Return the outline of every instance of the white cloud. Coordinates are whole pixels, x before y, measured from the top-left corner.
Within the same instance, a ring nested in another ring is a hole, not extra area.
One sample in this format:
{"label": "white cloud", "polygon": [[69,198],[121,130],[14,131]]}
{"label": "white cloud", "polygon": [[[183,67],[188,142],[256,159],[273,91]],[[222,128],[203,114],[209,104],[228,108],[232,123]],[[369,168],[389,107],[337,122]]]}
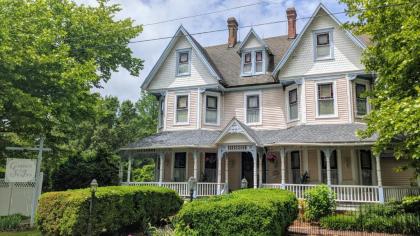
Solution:
{"label": "white cloud", "polygon": [[[240,26],[257,24],[272,21],[285,20],[286,16],[285,12],[287,7],[293,6],[297,9],[298,18],[310,16],[320,1],[302,0],[266,0],[258,5],[232,10],[225,12],[161,24],[155,25],[145,26],[143,31],[137,39],[147,39],[172,36],[181,23],[190,33],[192,33],[226,28],[226,21],[228,17],[233,16],[238,20]],[[145,24],[180,17],[193,15],[207,12],[216,11],[237,6],[259,2],[255,0],[210,0],[204,1],[186,0],[112,0],[111,3],[121,4],[122,10],[117,16],[119,18],[125,18],[129,17],[135,20],[135,24]],[[161,54],[168,43],[170,39],[139,43],[130,45],[135,56],[145,60],[144,68],[141,72],[139,77],[130,76],[128,72],[123,69],[119,72],[113,73],[112,79],[102,86],[105,88],[97,90],[103,95],[109,95],[116,96],[123,100],[129,99],[134,101],[139,98],[141,84],[158,59]],[[254,27],[261,37],[268,37],[287,34],[287,22]],[[217,33],[198,35],[194,37],[204,46],[226,43],[227,38],[227,32],[223,31]],[[342,9],[335,0],[324,0],[323,3],[329,8],[333,10]],[[77,3],[82,4],[96,5],[96,0],[76,0]],[[239,30],[241,39],[247,34],[250,28],[244,28]],[[301,29],[306,21],[298,21],[298,30]]]}

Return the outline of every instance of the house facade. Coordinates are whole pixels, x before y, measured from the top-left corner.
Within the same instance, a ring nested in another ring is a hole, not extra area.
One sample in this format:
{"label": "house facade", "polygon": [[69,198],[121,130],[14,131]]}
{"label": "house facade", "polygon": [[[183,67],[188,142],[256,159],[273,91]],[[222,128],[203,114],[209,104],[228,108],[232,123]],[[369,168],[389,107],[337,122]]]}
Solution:
{"label": "house facade", "polygon": [[[297,12],[294,8],[287,9],[288,35],[262,39],[252,28],[242,42],[238,41],[238,21],[232,17],[227,20],[227,44],[203,47],[181,25],[141,87],[155,95],[159,102],[159,126],[156,134],[130,144],[120,149],[129,162],[126,185],[158,185],[172,188],[184,196],[189,195],[187,179],[194,177],[198,182],[197,196],[222,194],[243,187],[258,188],[283,188],[293,191],[302,199],[305,190],[322,183],[329,185],[337,194],[337,200],[344,202],[381,202],[420,192],[411,169],[397,173],[393,169],[407,163],[403,160],[396,161],[391,151],[374,156],[370,149],[377,136],[361,139],[356,136],[357,130],[366,128],[362,118],[372,109],[364,94],[373,87],[376,75],[366,71],[361,62],[361,55],[369,42],[366,37],[359,37],[342,28],[341,22],[321,3],[298,35],[296,31]],[[156,182],[136,183],[130,181],[132,159],[156,156]]]}

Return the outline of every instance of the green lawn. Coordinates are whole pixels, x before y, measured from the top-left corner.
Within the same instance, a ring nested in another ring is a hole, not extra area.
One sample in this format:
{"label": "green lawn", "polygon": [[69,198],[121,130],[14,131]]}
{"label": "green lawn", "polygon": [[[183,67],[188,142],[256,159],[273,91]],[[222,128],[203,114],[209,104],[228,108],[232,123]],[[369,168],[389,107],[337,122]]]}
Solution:
{"label": "green lawn", "polygon": [[31,230],[31,231],[13,232],[0,232],[0,236],[41,236],[41,233],[39,231],[35,230]]}

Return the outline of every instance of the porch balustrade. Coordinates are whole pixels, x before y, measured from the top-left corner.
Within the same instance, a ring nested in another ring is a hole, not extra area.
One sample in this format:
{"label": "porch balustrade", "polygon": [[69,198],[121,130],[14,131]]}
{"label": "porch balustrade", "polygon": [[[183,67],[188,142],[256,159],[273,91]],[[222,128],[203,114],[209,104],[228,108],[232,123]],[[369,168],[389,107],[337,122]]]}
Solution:
{"label": "porch balustrade", "polygon": [[[159,182],[131,182],[127,183],[123,183],[123,185],[136,186],[160,186],[165,187],[171,189],[175,191],[181,196],[186,197],[190,195],[190,192],[188,188],[188,182],[163,182],[162,181],[161,186]],[[206,196],[217,195],[217,183],[208,183],[201,182],[197,183],[197,193],[196,195],[200,197],[202,196]],[[225,184],[223,183],[219,185],[221,185],[221,189],[224,189]]]}

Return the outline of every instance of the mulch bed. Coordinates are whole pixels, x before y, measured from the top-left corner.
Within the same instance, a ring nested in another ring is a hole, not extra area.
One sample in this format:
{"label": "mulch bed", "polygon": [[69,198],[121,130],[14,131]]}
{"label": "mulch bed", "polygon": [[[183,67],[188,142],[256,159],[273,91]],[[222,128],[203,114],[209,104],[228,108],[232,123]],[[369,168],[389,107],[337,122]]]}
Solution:
{"label": "mulch bed", "polygon": [[393,236],[401,235],[399,234],[376,233],[372,232],[350,231],[340,231],[324,229],[322,228],[318,225],[305,222],[298,220],[296,220],[288,229],[288,235],[328,235],[347,236],[351,235],[352,236],[386,236],[394,235]]}

